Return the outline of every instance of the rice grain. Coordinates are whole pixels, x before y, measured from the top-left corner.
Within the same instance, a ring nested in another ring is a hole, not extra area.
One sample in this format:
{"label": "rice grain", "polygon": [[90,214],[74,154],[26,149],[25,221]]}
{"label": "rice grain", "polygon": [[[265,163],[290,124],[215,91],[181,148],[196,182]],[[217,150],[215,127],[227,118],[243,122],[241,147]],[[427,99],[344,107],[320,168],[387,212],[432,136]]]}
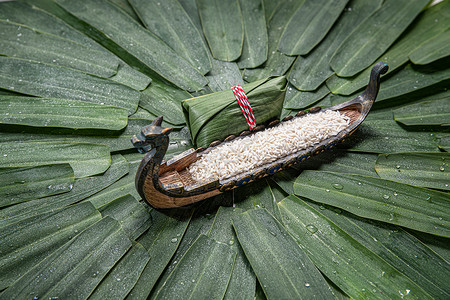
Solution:
{"label": "rice grain", "polygon": [[188,170],[195,181],[199,182],[212,177],[221,180],[232,177],[241,173],[252,170],[262,165],[270,163],[276,160],[312,146],[328,138],[336,135],[342,130],[348,126],[350,122],[350,118],[335,111],[328,110],[313,114],[310,114],[284,122],[279,125],[240,139],[225,143],[216,147],[209,152],[204,154],[194,163],[189,166]]}

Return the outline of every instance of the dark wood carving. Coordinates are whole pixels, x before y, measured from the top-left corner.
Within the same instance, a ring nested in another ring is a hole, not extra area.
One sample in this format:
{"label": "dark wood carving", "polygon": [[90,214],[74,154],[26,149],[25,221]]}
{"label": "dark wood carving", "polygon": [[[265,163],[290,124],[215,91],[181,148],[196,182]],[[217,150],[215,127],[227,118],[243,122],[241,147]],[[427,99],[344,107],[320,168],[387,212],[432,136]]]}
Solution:
{"label": "dark wood carving", "polygon": [[[314,146],[304,149],[266,165],[258,167],[250,172],[244,172],[238,175],[224,180],[212,179],[201,182],[194,182],[186,168],[195,161],[203,154],[209,152],[213,148],[233,140],[236,141],[265,128],[262,123],[251,132],[247,131],[227,137],[222,141],[215,141],[207,148],[191,149],[163,163],[163,159],[169,144],[169,135],[172,128],[161,128],[162,116],[155,119],[152,124],[143,128],[141,132],[132,138],[133,145],[141,152],[146,154],[140,165],[136,175],[136,188],[142,198],[154,208],[172,208],[184,206],[219,194],[280,171],[302,162],[314,155],[330,149],[353,133],[364,120],[369,112],[378,94],[380,83],[380,75],[387,73],[388,67],[385,63],[381,62],[373,66],[368,86],[362,94],[347,102],[323,109],[316,107],[297,113],[294,118],[300,118],[309,113],[328,110],[339,111],[350,118],[349,126],[341,131],[337,135],[322,141]],[[267,127],[274,127],[293,118],[289,117],[279,121],[270,123]]]}

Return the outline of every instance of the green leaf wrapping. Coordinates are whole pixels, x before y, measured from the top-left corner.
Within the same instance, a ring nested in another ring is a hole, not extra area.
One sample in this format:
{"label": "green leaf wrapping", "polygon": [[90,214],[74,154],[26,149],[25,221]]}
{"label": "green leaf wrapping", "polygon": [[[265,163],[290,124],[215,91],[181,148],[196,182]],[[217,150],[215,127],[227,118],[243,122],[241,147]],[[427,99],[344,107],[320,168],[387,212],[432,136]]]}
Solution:
{"label": "green leaf wrapping", "polygon": [[[193,143],[198,147],[204,147],[209,145],[213,141],[222,139],[231,134],[238,134],[243,131],[248,129],[248,125],[231,89],[186,100],[182,103],[187,124],[190,131]],[[247,95],[253,111],[257,124],[261,124],[271,119],[278,118],[281,112],[286,89],[287,81],[284,76],[271,77],[247,84],[242,87]]]}

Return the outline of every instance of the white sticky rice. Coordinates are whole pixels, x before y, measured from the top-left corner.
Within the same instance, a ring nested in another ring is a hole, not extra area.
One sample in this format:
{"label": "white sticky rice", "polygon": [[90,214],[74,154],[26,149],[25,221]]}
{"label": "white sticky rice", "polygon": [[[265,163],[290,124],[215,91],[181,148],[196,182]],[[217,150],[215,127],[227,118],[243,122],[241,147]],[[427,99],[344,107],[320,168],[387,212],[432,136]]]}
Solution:
{"label": "white sticky rice", "polygon": [[189,166],[188,170],[194,180],[198,182],[212,177],[221,180],[228,178],[253,169],[314,145],[328,138],[336,135],[342,130],[349,125],[350,118],[335,111],[328,111],[311,114],[282,123],[278,126],[261,131],[247,137],[229,142],[219,146],[207,153],[201,156],[201,158]]}

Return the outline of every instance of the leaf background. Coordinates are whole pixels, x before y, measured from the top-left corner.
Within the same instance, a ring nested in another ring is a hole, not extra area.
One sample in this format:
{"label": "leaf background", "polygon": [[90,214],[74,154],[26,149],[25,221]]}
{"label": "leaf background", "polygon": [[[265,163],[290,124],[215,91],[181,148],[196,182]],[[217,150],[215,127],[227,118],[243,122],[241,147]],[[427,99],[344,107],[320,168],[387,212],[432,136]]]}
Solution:
{"label": "leaf background", "polygon": [[[369,299],[376,298],[449,299],[450,258],[449,225],[450,206],[448,153],[450,136],[449,96],[450,68],[448,37],[450,22],[450,1],[416,1],[410,6],[391,0],[377,2],[366,0],[339,1],[339,8],[330,1],[298,0],[207,1],[175,0],[168,2],[176,11],[158,10],[163,27],[148,22],[144,1],[110,0],[81,0],[76,2],[92,9],[87,13],[68,0],[25,0],[0,3],[0,19],[6,40],[0,42],[0,118],[0,299],[85,299],[89,298],[132,299],[219,299],[340,298]],[[389,74],[383,77],[379,97],[363,126],[338,149],[317,156],[299,166],[187,208],[160,212],[143,203],[134,189],[134,176],[142,156],[133,149],[128,139],[161,113],[166,117],[163,127],[174,127],[166,159],[193,147],[180,105],[183,99],[228,89],[230,85],[255,81],[271,75],[286,75],[290,82],[281,117],[314,106],[330,106],[358,94],[367,82],[371,65],[383,59],[392,66]],[[235,12],[232,19],[222,18],[229,12],[212,8],[227,4]],[[296,16],[310,15],[312,22],[304,25]],[[366,45],[356,54],[352,38]],[[192,39],[199,52],[185,44]],[[106,8],[118,18],[102,15]],[[364,19],[357,18],[364,7]],[[161,2],[148,1],[156,8]]]}

